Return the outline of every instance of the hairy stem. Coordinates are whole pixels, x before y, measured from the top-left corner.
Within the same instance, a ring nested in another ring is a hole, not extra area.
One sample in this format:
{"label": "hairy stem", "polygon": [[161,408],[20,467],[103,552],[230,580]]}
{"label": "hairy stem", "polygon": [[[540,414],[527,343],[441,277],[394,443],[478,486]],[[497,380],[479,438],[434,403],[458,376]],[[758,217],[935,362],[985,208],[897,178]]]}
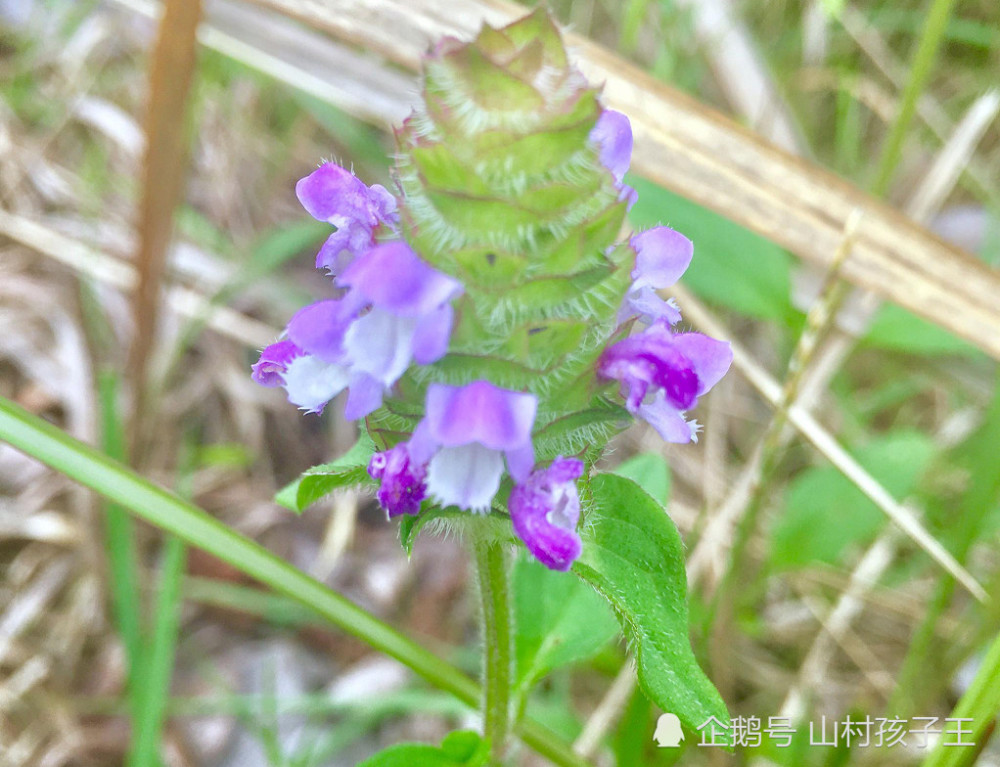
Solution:
{"label": "hairy stem", "polygon": [[495,541],[486,540],[475,543],[475,558],[482,604],[482,639],[484,646],[484,693],[483,697],[484,737],[490,741],[491,765],[502,765],[512,724],[510,720],[512,668],[512,627],[506,554],[502,544]]}

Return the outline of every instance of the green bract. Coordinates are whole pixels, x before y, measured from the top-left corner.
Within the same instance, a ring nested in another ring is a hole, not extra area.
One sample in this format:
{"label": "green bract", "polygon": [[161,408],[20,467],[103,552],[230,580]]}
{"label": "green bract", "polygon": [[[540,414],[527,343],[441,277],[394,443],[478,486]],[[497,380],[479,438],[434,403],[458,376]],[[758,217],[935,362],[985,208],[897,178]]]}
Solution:
{"label": "green bract", "polygon": [[455,302],[456,318],[448,355],[431,366],[414,368],[400,380],[397,393],[367,421],[377,444],[390,445],[412,429],[422,413],[426,383],[439,382],[459,385],[483,378],[507,389],[533,392],[540,402],[534,430],[537,460],[586,452],[593,458],[609,436],[628,424],[626,411],[601,395],[607,390],[594,373],[596,360],[617,331],[616,317],[630,283],[635,254],[626,246],[614,247],[626,213],[614,176],[601,164],[595,144],[588,138],[601,112],[597,92],[568,61],[557,27],[541,10],[499,31],[486,26],[471,45],[445,38],[425,62],[424,102],[397,132],[401,230],[411,247],[435,268],[460,280],[466,292]]}

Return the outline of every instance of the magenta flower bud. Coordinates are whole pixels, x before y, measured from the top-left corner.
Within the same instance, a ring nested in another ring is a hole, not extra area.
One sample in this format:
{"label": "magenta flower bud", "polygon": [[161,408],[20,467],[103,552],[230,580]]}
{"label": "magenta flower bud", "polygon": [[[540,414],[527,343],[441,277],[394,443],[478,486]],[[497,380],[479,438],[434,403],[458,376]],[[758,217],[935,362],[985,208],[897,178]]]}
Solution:
{"label": "magenta flower bud", "polygon": [[267,346],[261,353],[259,361],[252,366],[252,377],[255,382],[265,387],[276,387],[283,384],[283,376],[292,360],[302,355],[303,351],[287,338]]}
{"label": "magenta flower bud", "polygon": [[509,508],[514,531],[533,555],[545,566],[553,570],[566,571],[580,554],[583,545],[576,529],[580,515],[580,504],[576,483],[585,468],[579,459],[560,457],[555,459],[549,467],[533,471],[525,482],[515,486],[510,495]]}
{"label": "magenta flower bud", "polygon": [[369,462],[368,473],[375,479],[382,480],[377,495],[378,501],[390,518],[403,514],[417,515],[426,493],[426,467],[412,461],[406,443],[401,443],[386,451],[374,454]]}
{"label": "magenta flower bud", "polygon": [[647,421],[669,442],[689,442],[696,438],[697,424],[686,420],[683,412],[696,406],[698,397],[705,393],[721,379],[732,363],[731,345],[697,333],[674,334],[667,323],[661,320],[639,333],[616,343],[604,351],[598,362],[597,372],[600,377],[619,381],[627,409]]}

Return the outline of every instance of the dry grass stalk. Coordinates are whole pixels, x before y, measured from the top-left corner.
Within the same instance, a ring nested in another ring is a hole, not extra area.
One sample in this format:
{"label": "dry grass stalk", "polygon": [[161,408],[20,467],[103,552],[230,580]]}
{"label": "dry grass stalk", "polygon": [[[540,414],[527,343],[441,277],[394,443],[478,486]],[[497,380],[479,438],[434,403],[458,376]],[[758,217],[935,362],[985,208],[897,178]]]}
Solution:
{"label": "dry grass stalk", "polygon": [[186,162],[185,113],[196,60],[196,31],[201,15],[201,0],[167,0],[153,54],[145,128],[146,144],[138,227],[140,240],[137,256],[138,281],[134,298],[133,309],[136,331],[129,357],[129,373],[133,386],[136,420],[143,411],[145,384],[149,355],[154,345],[166,255],[172,231],[174,211],[181,198]]}
{"label": "dry grass stalk", "polygon": [[855,211],[848,221],[840,244],[825,277],[819,298],[809,310],[805,327],[790,360],[780,396],[770,420],[733,490],[710,520],[697,545],[688,560],[687,570],[690,583],[697,582],[711,563],[716,573],[720,570],[732,543],[733,530],[745,524],[753,526],[753,519],[743,522],[746,516],[754,516],[760,505],[766,482],[792,432],[786,428],[789,410],[797,401],[801,382],[810,364],[817,345],[825,335],[843,300],[845,288],[839,277],[843,265],[851,253],[862,216],[861,211]]}
{"label": "dry grass stalk", "polygon": [[591,714],[573,745],[574,752],[588,759],[593,755],[604,736],[614,725],[636,688],[637,682],[634,661],[630,658],[625,662],[606,693]]}
{"label": "dry grass stalk", "polygon": [[[978,600],[984,603],[989,600],[988,594],[979,582],[923,527],[913,510],[895,500],[887,490],[862,467],[812,414],[797,404],[787,408],[788,420],[809,442],[925,552]],[[772,406],[777,407],[782,398],[782,385],[756,362],[738,342],[732,342],[734,353],[733,365]],[[685,307],[685,315],[695,326],[716,337],[733,338],[733,334],[721,323],[691,294],[679,286],[674,286],[670,291]]]}
{"label": "dry grass stalk", "polygon": [[898,533],[894,528],[890,528],[874,542],[864,554],[851,574],[847,589],[841,593],[835,606],[821,623],[821,630],[814,640],[801,665],[796,682],[788,692],[780,710],[780,715],[800,721],[806,714],[808,709],[807,690],[821,690],[826,672],[837,646],[849,630],[852,623],[864,608],[864,596],[880,578],[888,568],[895,556]]}
{"label": "dry grass stalk", "polygon": [[[844,278],[931,320],[1000,359],[1000,302],[1000,273],[960,250],[945,243],[892,208],[873,199],[835,175],[785,153],[722,116],[674,90],[592,42],[570,35],[581,68],[592,81],[605,83],[606,102],[630,115],[635,133],[634,168],[641,174],[775,241],[809,262],[827,267],[851,211],[860,208],[865,214],[853,256],[844,264]],[[484,20],[494,24],[512,20],[526,12],[523,7],[501,0],[484,0],[457,5],[433,0],[378,0],[361,7],[348,0],[252,0],[378,52],[395,62],[415,69],[431,41],[445,34],[470,37]]]}
{"label": "dry grass stalk", "polygon": [[[397,71],[360,58],[354,49],[336,44],[323,36],[305,29],[284,17],[238,2],[213,2],[205,11],[205,19],[198,29],[198,40],[203,45],[264,74],[277,82],[336,106],[351,116],[375,125],[399,124],[408,114],[416,95],[412,79]],[[157,4],[151,0],[113,0],[116,4],[148,18],[157,18]]]}
{"label": "dry grass stalk", "polygon": [[[34,221],[0,210],[0,233],[43,255],[69,267],[81,275],[128,293],[135,292],[139,276],[135,267],[114,257],[100,252]],[[227,307],[214,305],[208,298],[189,288],[174,286],[167,289],[167,306],[181,316],[192,319],[206,319],[207,325],[217,332],[238,342],[243,346],[260,348],[274,340],[279,334],[278,330]]]}
{"label": "dry grass stalk", "polygon": [[678,0],[677,5],[683,7],[691,14],[694,30],[710,62],[718,82],[730,104],[745,117],[754,130],[786,151],[804,155],[805,141],[791,115],[791,111],[771,78],[766,64],[751,36],[739,19],[737,4],[729,0]]}

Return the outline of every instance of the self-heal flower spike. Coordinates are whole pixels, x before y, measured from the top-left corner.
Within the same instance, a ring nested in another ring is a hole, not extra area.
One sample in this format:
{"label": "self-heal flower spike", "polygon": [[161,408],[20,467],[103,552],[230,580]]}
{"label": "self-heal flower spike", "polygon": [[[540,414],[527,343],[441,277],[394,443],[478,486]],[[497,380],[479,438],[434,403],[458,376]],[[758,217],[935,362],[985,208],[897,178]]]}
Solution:
{"label": "self-heal flower spike", "polygon": [[[555,19],[542,9],[521,20],[498,30],[485,26],[472,44],[449,38],[434,46],[424,60],[422,101],[396,132],[395,198],[380,186],[369,187],[339,166],[326,164],[298,183],[298,196],[310,214],[337,227],[316,262],[334,273],[339,296],[296,313],[283,340],[267,348],[254,368],[254,379],[264,385],[281,385],[301,408],[318,412],[335,393],[348,389],[347,419],[360,419],[378,450],[368,466],[382,506],[390,516],[435,513],[442,507],[509,515],[513,530],[533,555],[551,569],[566,570],[581,553],[580,496],[608,441],[628,424],[609,382],[617,380],[628,411],[651,422],[668,441],[691,441],[694,425],[684,415],[726,370],[732,357],[728,345],[697,334],[672,332],[681,315],[677,306],[656,294],[675,283],[692,260],[692,242],[665,226],[623,238],[620,233],[637,192],[625,183],[634,148],[629,118],[602,105],[599,93],[571,63]],[[636,325],[647,329],[621,340]]]}
{"label": "self-heal flower spike", "polygon": [[583,475],[584,465],[579,459],[557,456],[549,467],[533,471],[526,481],[515,486],[510,496],[508,504],[514,531],[533,555],[543,564],[553,570],[566,571],[580,554],[582,546],[581,540],[576,530],[580,515],[580,504],[576,481]]}
{"label": "self-heal flower spike", "polygon": [[367,186],[350,172],[334,163],[326,163],[296,184],[296,193],[302,205],[314,218],[335,225],[337,229],[327,240],[317,255],[316,268],[325,268],[338,275],[356,258],[375,244],[375,233],[379,226],[394,227],[398,220],[396,199],[382,185]]}
{"label": "self-heal flower spike", "polygon": [[730,367],[733,355],[730,345],[698,333],[673,333],[668,324],[661,320],[639,333],[616,343],[607,349],[598,361],[598,373],[601,377],[619,381],[627,409],[650,423],[667,442],[685,443],[696,439],[696,430],[683,414],[697,405],[697,399],[718,382]]}
{"label": "self-heal flower spike", "polygon": [[630,240],[630,245],[636,255],[636,265],[631,275],[633,279],[620,318],[620,322],[635,315],[649,323],[662,319],[673,325],[681,320],[681,312],[674,301],[661,299],[655,291],[669,287],[676,283],[690,265],[693,255],[693,244],[686,236],[666,226],[658,226],[635,235]]}
{"label": "self-heal flower spike", "polygon": [[436,384],[428,386],[424,418],[417,427],[407,447],[411,459],[427,466],[427,494],[443,506],[453,505],[466,510],[486,513],[500,485],[506,458],[508,472],[515,481],[527,480],[535,461],[531,435],[537,409],[537,398],[532,394],[505,390],[481,379],[461,387]]}

